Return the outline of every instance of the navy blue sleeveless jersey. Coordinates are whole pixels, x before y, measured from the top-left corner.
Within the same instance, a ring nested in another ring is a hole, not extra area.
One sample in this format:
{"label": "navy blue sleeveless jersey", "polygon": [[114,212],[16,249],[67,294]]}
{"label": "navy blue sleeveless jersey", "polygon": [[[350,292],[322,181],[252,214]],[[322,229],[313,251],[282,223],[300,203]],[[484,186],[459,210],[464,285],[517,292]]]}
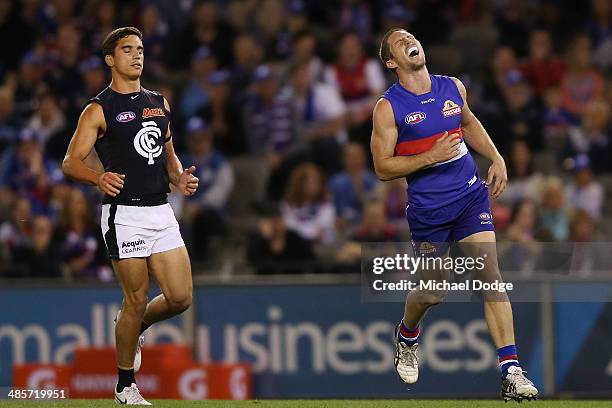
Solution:
{"label": "navy blue sleeveless jersey", "polygon": [[407,90],[398,81],[381,96],[389,101],[392,107],[398,132],[398,137],[395,149],[395,156],[409,156],[426,152],[447,130],[449,134],[456,133],[461,140],[461,151],[459,155],[447,161],[433,165],[407,176],[408,188],[408,204],[416,208],[429,209],[439,208],[462,198],[479,185],[476,165],[468,150],[463,138],[461,127],[461,114],[463,106],[463,100],[457,86],[451,78],[446,76],[430,75],[432,85],[429,93],[417,95]]}
{"label": "navy blue sleeveless jersey", "polygon": [[153,206],[167,203],[167,195],[170,191],[165,145],[170,117],[170,113],[165,107],[163,95],[143,88],[138,92],[124,94],[116,92],[110,86],[89,101],[100,104],[103,110],[106,124],[106,132],[95,142],[95,149],[106,171],[125,174],[124,186],[116,197],[105,195],[103,203],[139,206]]}

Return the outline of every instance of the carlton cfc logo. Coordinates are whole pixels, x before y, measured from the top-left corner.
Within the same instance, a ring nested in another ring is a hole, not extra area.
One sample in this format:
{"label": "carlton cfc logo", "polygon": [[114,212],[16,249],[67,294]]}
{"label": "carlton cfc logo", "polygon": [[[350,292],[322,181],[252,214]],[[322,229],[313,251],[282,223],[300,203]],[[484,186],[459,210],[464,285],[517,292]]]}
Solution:
{"label": "carlton cfc logo", "polygon": [[412,112],[405,117],[405,122],[410,125],[413,125],[421,122],[426,119],[426,114],[423,112]]}
{"label": "carlton cfc logo", "polygon": [[163,149],[162,145],[158,142],[161,136],[161,131],[154,121],[148,121],[142,123],[143,128],[136,135],[134,139],[134,147],[138,154],[148,159],[148,165],[154,164],[154,158],[155,158],[161,155]]}

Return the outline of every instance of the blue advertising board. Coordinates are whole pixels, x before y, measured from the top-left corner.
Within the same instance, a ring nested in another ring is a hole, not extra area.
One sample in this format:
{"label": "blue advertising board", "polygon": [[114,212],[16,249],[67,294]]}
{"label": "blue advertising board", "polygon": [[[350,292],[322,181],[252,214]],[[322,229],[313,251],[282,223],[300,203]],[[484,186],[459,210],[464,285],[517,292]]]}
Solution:
{"label": "blue advertising board", "polygon": [[[496,397],[500,386],[496,350],[490,339],[483,315],[483,305],[478,303],[452,303],[440,305],[430,311],[423,326],[420,348],[422,367],[418,383],[409,387],[401,382],[394,371],[393,359],[394,353],[393,330],[403,313],[403,303],[362,303],[358,286],[312,286],[308,287],[264,286],[258,287],[201,288],[195,292],[199,339],[197,343],[198,354],[206,359],[229,361],[246,361],[253,364],[255,395],[262,398],[331,397],[402,397],[425,396],[449,397],[460,395]],[[520,353],[536,384],[542,384],[541,341],[538,303],[519,303],[514,306]]]}
{"label": "blue advertising board", "polygon": [[[121,289],[106,288],[101,289],[0,289],[0,387],[12,385],[12,367],[14,363],[33,362],[63,364],[71,361],[75,347],[115,345],[114,319],[122,301]],[[180,319],[176,318],[159,325],[148,332],[148,340],[152,343],[185,341]]]}
{"label": "blue advertising board", "polygon": [[[430,311],[424,324],[420,348],[422,367],[419,382],[411,387],[401,383],[394,370],[393,327],[403,314],[403,303],[362,303],[359,286],[330,286],[214,286],[195,289],[193,311],[195,315],[194,342],[195,354],[200,361],[244,361],[252,364],[254,375],[254,394],[257,398],[338,397],[417,397],[422,396],[453,397],[465,395],[495,397],[499,391],[496,350],[490,339],[480,303],[444,303]],[[75,346],[114,345],[113,319],[122,299],[119,289],[82,289],[0,289],[0,386],[11,385],[11,366],[17,362],[39,362],[70,363]],[[542,385],[541,341],[539,304],[518,302],[514,307],[520,355],[536,384]],[[176,319],[154,325],[147,331],[147,344],[163,342],[185,342],[182,320]]]}

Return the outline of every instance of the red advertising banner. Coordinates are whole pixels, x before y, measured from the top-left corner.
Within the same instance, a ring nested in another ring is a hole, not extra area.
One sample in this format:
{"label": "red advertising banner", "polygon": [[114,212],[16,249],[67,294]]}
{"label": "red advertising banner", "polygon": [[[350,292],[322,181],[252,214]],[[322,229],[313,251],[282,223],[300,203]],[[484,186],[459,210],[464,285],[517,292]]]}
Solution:
{"label": "red advertising banner", "polygon": [[[231,364],[213,363],[204,365],[193,362],[190,348],[186,346],[174,345],[143,346],[143,364],[141,369],[136,375],[138,386],[143,395],[151,399],[173,399],[196,400],[214,399],[243,400],[252,398],[252,378],[249,364]],[[14,387],[33,388],[69,388],[70,398],[88,399],[93,398],[110,398],[117,381],[117,372],[114,348],[109,347],[83,348],[75,350],[73,366],[30,364],[13,366]]]}

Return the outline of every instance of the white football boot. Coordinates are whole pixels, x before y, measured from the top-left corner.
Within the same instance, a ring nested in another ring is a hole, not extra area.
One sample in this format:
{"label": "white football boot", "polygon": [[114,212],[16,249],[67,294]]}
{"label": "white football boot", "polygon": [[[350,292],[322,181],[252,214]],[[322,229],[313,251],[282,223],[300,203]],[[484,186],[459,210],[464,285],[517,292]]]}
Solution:
{"label": "white football boot", "polygon": [[115,386],[115,402],[119,404],[132,405],[153,405],[142,397],[135,383],[132,383],[130,387],[125,387],[121,392],[117,392]]}
{"label": "white football boot", "polygon": [[517,366],[512,366],[508,368],[508,373],[504,379],[502,379],[502,388],[501,395],[505,402],[511,399],[520,402],[524,399],[529,400],[537,399],[538,391],[533,382],[526,378],[524,374],[526,372]]}
{"label": "white football boot", "polygon": [[398,325],[395,332],[396,336],[396,354],[394,360],[396,370],[399,376],[405,383],[410,384],[417,383],[419,372],[417,350],[418,342],[411,346],[409,346],[400,341],[398,336],[399,324]]}

